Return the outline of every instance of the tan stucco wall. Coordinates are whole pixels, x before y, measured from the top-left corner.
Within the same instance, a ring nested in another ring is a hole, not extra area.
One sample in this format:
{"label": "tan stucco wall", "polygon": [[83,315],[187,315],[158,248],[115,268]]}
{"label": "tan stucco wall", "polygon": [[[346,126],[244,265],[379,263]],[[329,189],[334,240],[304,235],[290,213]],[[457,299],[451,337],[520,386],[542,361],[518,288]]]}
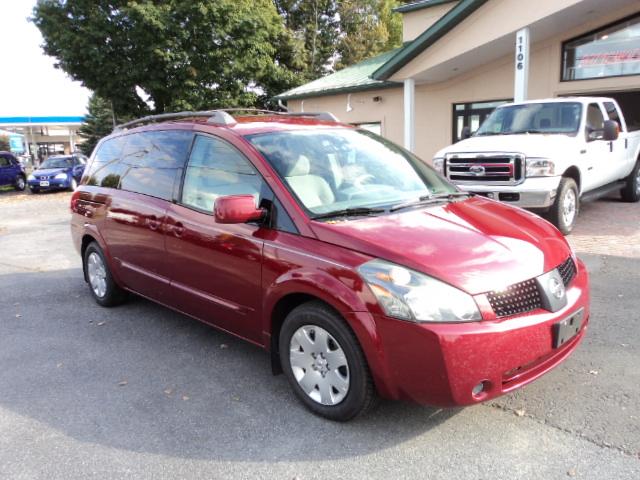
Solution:
{"label": "tan stucco wall", "polygon": [[[416,85],[416,154],[426,160],[430,160],[437,151],[451,143],[452,130],[453,104],[513,98],[514,76],[513,55],[510,54],[441,83]],[[564,41],[634,13],[638,8],[633,6],[612,12],[608,15],[532,45],[531,50],[529,88],[529,98],[543,98],[569,94],[587,92],[597,94],[613,91],[640,89],[640,76],[634,76],[566,82],[560,82],[561,58],[561,45]],[[304,105],[305,111],[330,111],[344,122],[355,123],[382,121],[384,136],[399,144],[403,143],[403,87],[352,94],[353,112],[346,113],[347,94],[306,99]],[[300,101],[293,101],[288,104],[295,111],[300,111]],[[380,103],[374,103],[372,99],[379,94],[384,100]]]}
{"label": "tan stucco wall", "polygon": [[413,40],[431,26],[445,14],[455,6],[456,2],[452,2],[436,6],[415,11],[403,14],[403,41],[405,42]]}

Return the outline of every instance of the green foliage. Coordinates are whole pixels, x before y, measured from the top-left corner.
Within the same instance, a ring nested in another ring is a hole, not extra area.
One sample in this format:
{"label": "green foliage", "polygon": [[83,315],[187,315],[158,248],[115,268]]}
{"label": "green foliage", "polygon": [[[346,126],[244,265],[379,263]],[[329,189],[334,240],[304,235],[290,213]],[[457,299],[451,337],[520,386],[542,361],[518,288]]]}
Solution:
{"label": "green foliage", "polygon": [[9,137],[6,135],[1,135],[0,138],[0,151],[9,151],[10,149],[10,144]]}
{"label": "green foliage", "polygon": [[108,135],[112,132],[114,120],[114,116],[109,102],[103,99],[94,93],[90,98],[87,109],[87,114],[79,130],[80,135],[86,140],[78,146],[85,155],[90,155],[94,148],[101,138]]}
{"label": "green foliage", "polygon": [[[100,96],[113,102],[116,113],[137,116],[147,113],[233,106],[263,106],[270,97],[300,83],[295,66],[289,69],[287,64],[295,58],[296,50],[292,35],[285,28],[272,0],[166,0],[161,2],[150,0],[41,0],[34,9],[32,19],[43,35],[45,53],[56,58],[57,66]],[[152,106],[148,106],[136,93],[137,86],[149,95]]]}

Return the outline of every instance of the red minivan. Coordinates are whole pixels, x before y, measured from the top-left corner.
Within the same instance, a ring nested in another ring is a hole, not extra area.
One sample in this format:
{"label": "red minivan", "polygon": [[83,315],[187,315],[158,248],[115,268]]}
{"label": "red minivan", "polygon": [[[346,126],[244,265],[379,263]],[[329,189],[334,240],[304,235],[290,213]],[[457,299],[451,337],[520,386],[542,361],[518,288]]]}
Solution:
{"label": "red minivan", "polygon": [[101,141],[71,202],[73,239],[83,259],[84,275],[97,302],[106,307],[117,305],[133,292],[240,337],[269,351],[274,373],[284,372],[299,399],[314,413],[336,420],[348,420],[368,410],[379,396],[438,406],[470,405],[510,392],[536,379],[563,361],[582,340],[590,316],[588,271],[553,225],[523,210],[460,191],[409,152],[368,131],[328,120],[325,115],[256,114],[233,117],[225,110],[162,115],[131,122]]}

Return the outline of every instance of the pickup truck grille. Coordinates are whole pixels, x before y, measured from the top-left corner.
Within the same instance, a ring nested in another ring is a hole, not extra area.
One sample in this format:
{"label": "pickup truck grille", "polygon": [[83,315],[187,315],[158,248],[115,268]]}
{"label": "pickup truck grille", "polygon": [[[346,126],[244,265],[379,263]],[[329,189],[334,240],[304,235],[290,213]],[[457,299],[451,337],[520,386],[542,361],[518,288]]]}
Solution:
{"label": "pickup truck grille", "polygon": [[515,185],[524,180],[524,156],[520,154],[490,153],[455,153],[446,155],[445,164],[445,173],[448,178],[455,183],[470,184]]}

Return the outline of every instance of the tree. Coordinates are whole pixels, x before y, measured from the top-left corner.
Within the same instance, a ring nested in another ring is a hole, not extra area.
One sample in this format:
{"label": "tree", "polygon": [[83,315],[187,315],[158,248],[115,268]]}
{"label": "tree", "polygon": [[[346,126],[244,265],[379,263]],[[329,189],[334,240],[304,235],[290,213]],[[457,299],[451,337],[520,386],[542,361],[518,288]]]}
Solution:
{"label": "tree", "polygon": [[[235,106],[265,106],[270,97],[304,81],[300,64],[296,64],[296,48],[293,36],[285,28],[272,0],[166,0],[162,2],[150,0],[40,0],[34,9],[32,20],[42,33],[45,53],[56,59],[56,65],[104,99],[111,101],[117,115],[139,116],[147,113]],[[149,101],[145,102],[137,93],[141,89],[149,95]]]}
{"label": "tree", "polygon": [[339,5],[340,26],[341,36],[337,49],[339,56],[336,68],[340,69],[397,47],[402,44],[402,16],[392,11],[400,2],[393,0],[340,0]]}
{"label": "tree", "polygon": [[94,93],[90,98],[87,109],[88,113],[85,117],[83,122],[79,130],[80,135],[86,140],[78,146],[85,155],[90,155],[93,150],[101,138],[108,135],[112,132],[114,125],[113,125],[115,118],[109,102],[103,99]]}

